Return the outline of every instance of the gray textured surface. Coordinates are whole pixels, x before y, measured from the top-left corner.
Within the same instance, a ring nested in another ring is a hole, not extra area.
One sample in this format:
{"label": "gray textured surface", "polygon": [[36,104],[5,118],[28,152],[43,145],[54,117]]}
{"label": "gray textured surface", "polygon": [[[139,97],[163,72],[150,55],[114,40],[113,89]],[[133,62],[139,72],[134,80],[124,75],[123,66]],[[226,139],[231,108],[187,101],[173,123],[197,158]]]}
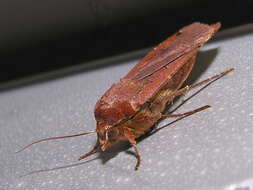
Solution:
{"label": "gray textured surface", "polygon": [[[89,162],[83,161],[77,162],[79,155],[85,153],[94,145],[97,136],[93,135],[72,139],[38,144],[23,152],[17,154],[13,153],[24,145],[40,138],[54,136],[73,134],[94,129],[95,125],[93,111],[96,101],[110,85],[126,73],[138,60],[127,58],[124,64],[106,66],[86,72],[81,72],[56,79],[1,92],[0,99],[0,189],[120,189],[175,189],[180,190],[191,189],[203,189],[207,190],[216,189],[234,190],[243,189],[253,189],[253,84],[252,63],[253,35],[249,34],[232,38],[225,38],[206,45],[199,54],[196,66],[190,81],[196,82],[232,67],[236,68],[235,72],[217,81],[184,104],[176,112],[183,112],[211,103],[212,108],[179,121],[162,130],[158,133],[143,140],[138,145],[142,154],[143,161],[139,171],[134,172],[135,157],[124,150],[126,146],[122,145],[106,153],[95,155],[87,160],[99,157]],[[169,123],[172,119],[165,119],[159,126]],[[185,95],[184,100],[196,91],[194,90]]]}

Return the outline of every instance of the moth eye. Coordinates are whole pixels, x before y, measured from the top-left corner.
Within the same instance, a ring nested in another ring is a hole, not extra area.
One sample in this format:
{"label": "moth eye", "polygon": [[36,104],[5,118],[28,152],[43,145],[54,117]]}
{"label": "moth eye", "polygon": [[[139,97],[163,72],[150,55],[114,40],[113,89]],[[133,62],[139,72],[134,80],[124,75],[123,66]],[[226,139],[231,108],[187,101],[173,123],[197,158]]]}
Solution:
{"label": "moth eye", "polygon": [[117,134],[118,133],[114,130],[110,130],[109,132],[108,130],[108,137],[109,139],[113,139],[116,138]]}
{"label": "moth eye", "polygon": [[99,140],[100,138],[103,142],[105,139],[105,135],[101,133],[97,133],[99,134]]}

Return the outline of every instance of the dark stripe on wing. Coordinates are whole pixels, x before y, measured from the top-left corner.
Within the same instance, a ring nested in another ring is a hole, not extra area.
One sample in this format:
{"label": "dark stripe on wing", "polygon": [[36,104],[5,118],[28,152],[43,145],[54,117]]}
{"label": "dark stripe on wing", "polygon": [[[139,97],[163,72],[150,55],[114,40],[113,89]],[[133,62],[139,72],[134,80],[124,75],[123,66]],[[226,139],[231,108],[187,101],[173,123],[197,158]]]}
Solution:
{"label": "dark stripe on wing", "polygon": [[141,80],[145,78],[150,76],[156,72],[160,70],[169,64],[173,62],[177,59],[189,52],[193,48],[188,48],[187,50],[180,52],[177,54],[172,55],[169,57],[167,57],[163,60],[155,60],[151,62],[147,65],[144,66],[146,67],[140,68],[139,73],[132,79],[137,80]]}

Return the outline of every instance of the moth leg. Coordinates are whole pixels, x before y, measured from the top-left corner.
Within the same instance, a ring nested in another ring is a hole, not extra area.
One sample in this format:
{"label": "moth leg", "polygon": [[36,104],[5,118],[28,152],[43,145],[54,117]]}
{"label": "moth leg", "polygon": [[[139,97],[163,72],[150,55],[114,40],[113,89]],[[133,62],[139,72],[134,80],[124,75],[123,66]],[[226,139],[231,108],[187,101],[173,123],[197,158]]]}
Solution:
{"label": "moth leg", "polygon": [[224,76],[233,71],[234,71],[234,68],[232,68],[230,69],[225,71],[221,73],[207,79],[192,85],[188,86],[187,86],[176,91],[173,95],[174,97],[179,96],[186,93],[187,92],[192,89],[196,87],[201,86],[209,82],[214,81]]}
{"label": "moth leg", "polygon": [[84,159],[93,154],[97,152],[98,146],[98,144],[96,144],[91,151],[87,152],[87,153],[80,156],[78,160],[80,161],[80,160]]}
{"label": "moth leg", "polygon": [[180,114],[164,114],[163,113],[162,118],[173,117],[183,117],[191,115],[204,110],[212,106],[208,105],[204,105],[206,106],[203,106],[194,110]]}
{"label": "moth leg", "polygon": [[127,128],[124,128],[124,134],[127,139],[129,142],[133,147],[135,151],[135,154],[137,161],[135,168],[135,170],[139,170],[138,169],[141,163],[141,155],[139,150],[136,144],[137,144],[135,138],[135,137],[131,130]]}

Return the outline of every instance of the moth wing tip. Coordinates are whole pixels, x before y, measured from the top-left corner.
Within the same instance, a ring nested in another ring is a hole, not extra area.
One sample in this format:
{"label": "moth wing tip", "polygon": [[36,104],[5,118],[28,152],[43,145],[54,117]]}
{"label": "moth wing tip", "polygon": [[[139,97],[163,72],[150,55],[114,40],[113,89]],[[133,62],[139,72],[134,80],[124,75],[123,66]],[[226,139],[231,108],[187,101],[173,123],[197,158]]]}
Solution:
{"label": "moth wing tip", "polygon": [[214,30],[216,32],[220,29],[221,25],[221,22],[218,22],[214,24],[211,24],[211,26]]}

